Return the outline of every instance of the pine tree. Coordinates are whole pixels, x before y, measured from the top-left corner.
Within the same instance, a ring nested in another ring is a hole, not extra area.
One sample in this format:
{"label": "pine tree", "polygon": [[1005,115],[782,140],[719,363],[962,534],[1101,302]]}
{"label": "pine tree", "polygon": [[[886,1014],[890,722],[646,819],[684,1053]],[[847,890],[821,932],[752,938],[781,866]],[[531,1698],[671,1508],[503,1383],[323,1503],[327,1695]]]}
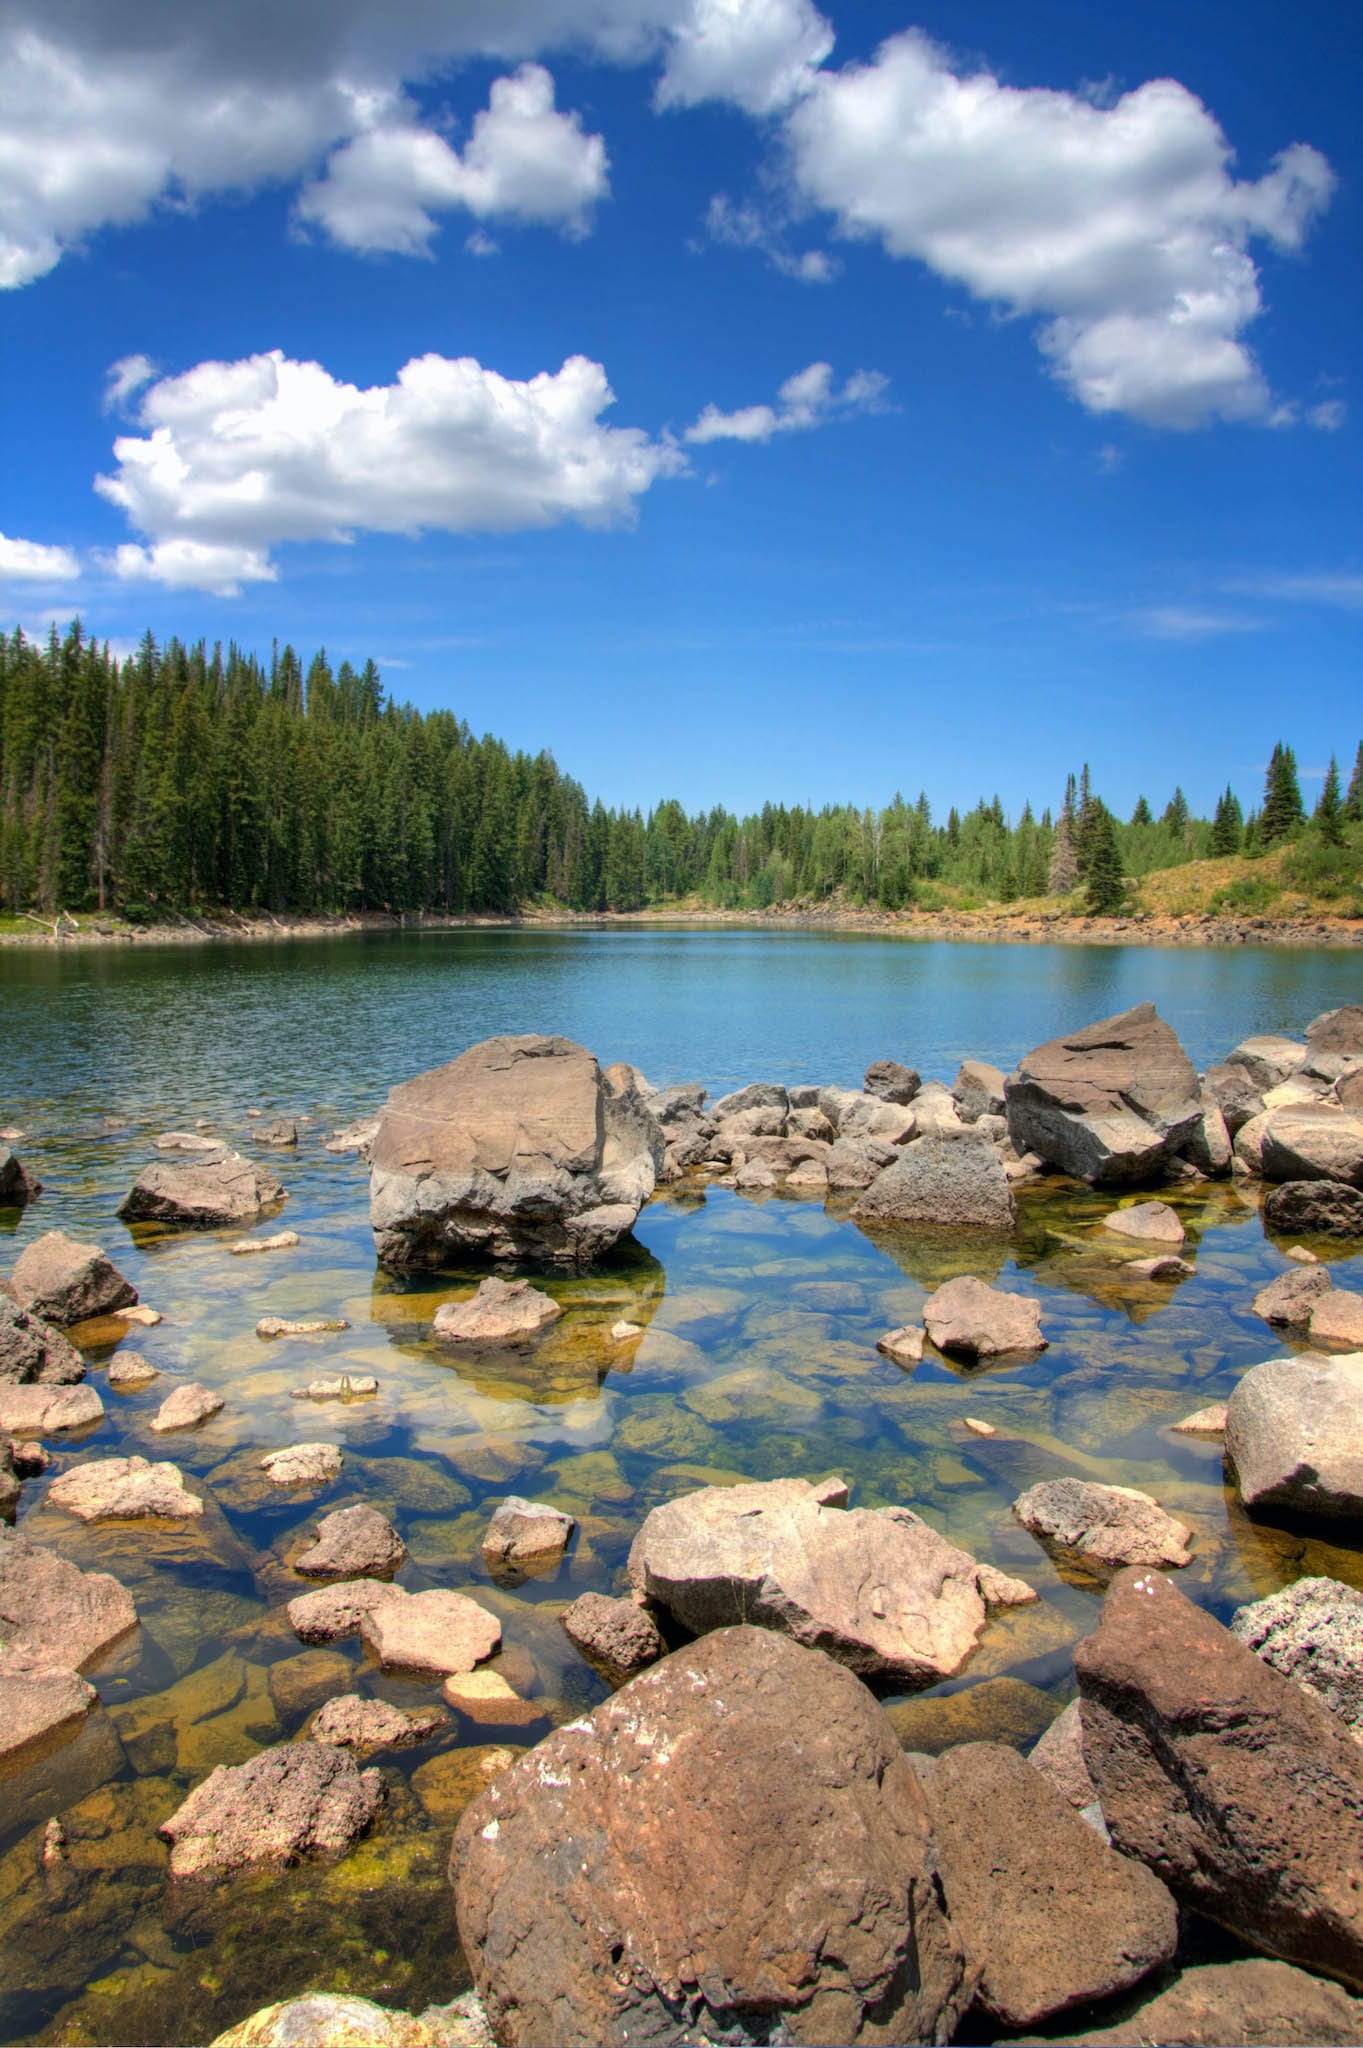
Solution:
{"label": "pine tree", "polygon": [[1313,817],[1313,823],[1323,843],[1328,846],[1337,846],[1343,843],[1343,804],[1341,796],[1340,777],[1336,758],[1332,755]]}
{"label": "pine tree", "polygon": [[1088,868],[1085,903],[1086,911],[1089,916],[1109,915],[1121,911],[1125,900],[1125,883],[1115,821],[1101,800],[1094,799],[1092,806],[1088,839]]}
{"label": "pine tree", "polygon": [[1054,833],[1048,871],[1048,893],[1057,896],[1067,895],[1074,889],[1080,877],[1067,811],[1063,809]]}
{"label": "pine tree", "polygon": [[1138,799],[1130,820],[1131,826],[1136,827],[1150,826],[1153,822],[1153,816],[1148,802],[1143,793]]}
{"label": "pine tree", "polygon": [[1352,823],[1363,821],[1363,742],[1359,743],[1350,780],[1343,807],[1345,817]]}
{"label": "pine tree", "polygon": [[1189,828],[1190,817],[1188,803],[1181,787],[1177,785],[1161,819],[1161,827],[1180,845],[1184,842]]}
{"label": "pine tree", "polygon": [[1304,820],[1304,809],[1300,792],[1296,759],[1293,750],[1280,741],[1275,745],[1266,774],[1264,798],[1259,818],[1259,838],[1266,847],[1292,836]]}
{"label": "pine tree", "polygon": [[1241,806],[1229,785],[1217,801],[1213,820],[1210,849],[1213,856],[1223,857],[1240,853],[1243,838],[1244,824]]}

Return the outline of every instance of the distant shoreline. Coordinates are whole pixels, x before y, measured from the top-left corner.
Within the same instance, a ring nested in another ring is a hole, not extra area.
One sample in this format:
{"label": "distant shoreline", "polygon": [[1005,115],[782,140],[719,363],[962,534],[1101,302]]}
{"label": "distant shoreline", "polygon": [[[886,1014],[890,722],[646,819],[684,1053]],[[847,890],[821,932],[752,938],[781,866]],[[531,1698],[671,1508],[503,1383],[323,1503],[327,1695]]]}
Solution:
{"label": "distant shoreline", "polygon": [[105,919],[88,923],[35,921],[28,930],[0,932],[0,948],[75,950],[91,947],[148,947],[355,937],[373,933],[463,930],[605,929],[651,927],[847,932],[924,942],[1220,947],[1363,948],[1363,918],[1304,916],[1281,917],[1198,914],[1089,918],[1055,912],[863,911],[840,906],[822,909],[746,911],[667,909],[597,913],[534,910],[518,916],[359,913],[343,916],[217,916],[132,926]]}

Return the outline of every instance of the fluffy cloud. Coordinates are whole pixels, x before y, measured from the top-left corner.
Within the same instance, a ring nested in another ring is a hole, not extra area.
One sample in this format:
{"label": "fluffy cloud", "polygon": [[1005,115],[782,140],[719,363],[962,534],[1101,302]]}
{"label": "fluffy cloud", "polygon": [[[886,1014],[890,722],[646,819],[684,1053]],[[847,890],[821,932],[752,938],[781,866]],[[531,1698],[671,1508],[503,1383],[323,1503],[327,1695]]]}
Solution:
{"label": "fluffy cloud", "polygon": [[0,582],[63,582],[75,580],[81,572],[75,552],[66,547],[42,544],[0,534]]}
{"label": "fluffy cloud", "polygon": [[605,426],[600,416],[614,400],[602,366],[579,356],[525,381],[510,380],[472,360],[428,355],[407,362],[392,385],[364,389],[336,380],[318,363],[294,361],[276,351],[233,362],[208,362],[151,386],[140,403],[142,433],[115,441],[115,473],[96,479],[96,489],[124,513],[145,542],[124,544],[110,559],[118,576],[234,594],[243,583],[274,578],[270,549],[284,541],[345,541],[361,530],[395,533],[519,531],[571,520],[598,527],[630,520],[636,499],[658,479],[685,466],[676,446],[637,429]]}
{"label": "fluffy cloud", "polygon": [[1261,309],[1258,276],[1247,247],[1258,236],[1281,250],[1296,250],[1334,187],[1330,167],[1314,148],[1294,143],[1258,181],[1236,181],[1226,137],[1201,101],[1174,80],[1152,81],[1106,107],[1066,92],[1006,87],[988,73],[961,74],[925,36],[913,30],[884,43],[873,62],[815,74],[785,122],[794,178],[803,197],[830,211],[845,235],[878,238],[893,256],[915,258],[985,301],[1041,321],[1037,339],[1058,376],[1091,412],[1128,414],[1158,425],[1186,427],[1212,417],[1269,419],[1274,410],[1261,373],[1240,336]]}
{"label": "fluffy cloud", "polygon": [[[807,85],[832,36],[808,0],[457,0],[288,0],[284,6],[182,4],[184,0],[0,0],[0,287],[21,287],[51,270],[65,252],[102,227],[137,222],[161,200],[194,199],[304,178],[337,149],[343,159],[311,194],[314,218],[337,221],[342,233],[388,235],[377,246],[423,249],[430,210],[501,190],[510,195],[509,213],[543,219],[542,161],[533,150],[518,170],[504,146],[491,164],[452,152],[439,134],[416,124],[402,89],[438,78],[463,58],[523,59],[576,48],[613,62],[662,62],[660,100],[680,104],[721,96],[760,112],[779,107]],[[572,212],[582,213],[584,158],[578,153]]]}
{"label": "fluffy cloud", "polygon": [[478,115],[462,156],[441,135],[419,125],[409,104],[399,105],[388,117],[332,154],[323,178],[305,189],[298,208],[302,217],[321,224],[335,241],[357,250],[423,254],[437,226],[434,213],[462,207],[480,218],[499,218],[553,224],[572,234],[585,232],[591,207],[608,192],[606,149],[602,137],[584,133],[578,116],[555,110],[553,77],[541,66],[529,63],[491,86],[489,107]]}
{"label": "fluffy cloud", "polygon": [[721,245],[760,250],[778,272],[803,283],[831,284],[840,266],[821,250],[809,250],[796,255],[786,246],[784,222],[774,213],[749,203],[735,204],[725,193],[713,195],[706,214],[706,231],[710,240]]}
{"label": "fluffy cloud", "polygon": [[726,439],[747,442],[766,442],[779,433],[808,430],[842,415],[883,409],[888,381],[880,372],[859,370],[847,379],[839,391],[834,388],[832,369],[826,362],[816,362],[787,379],[779,388],[777,405],[755,404],[726,414],[710,403],[685,434],[685,441],[698,445]]}

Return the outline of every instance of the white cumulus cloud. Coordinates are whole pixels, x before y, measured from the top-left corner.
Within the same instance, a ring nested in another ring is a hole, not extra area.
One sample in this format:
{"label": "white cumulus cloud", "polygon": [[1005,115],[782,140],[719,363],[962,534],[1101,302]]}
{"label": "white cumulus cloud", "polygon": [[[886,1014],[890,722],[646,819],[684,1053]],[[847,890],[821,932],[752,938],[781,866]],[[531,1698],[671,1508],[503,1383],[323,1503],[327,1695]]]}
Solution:
{"label": "white cumulus cloud", "polygon": [[666,68],[656,93],[659,105],[689,105],[709,99],[729,100],[757,116],[778,112],[809,91],[816,73],[833,48],[834,35],[828,23],[808,0],[697,0],[674,31]]}
{"label": "white cumulus cloud", "polygon": [[578,115],[556,110],[554,80],[541,65],[529,63],[491,85],[489,106],[477,116],[467,145],[461,154],[444,137],[419,124],[410,103],[399,103],[377,124],[341,147],[329,158],[324,177],[304,189],[299,205],[300,216],[323,226],[335,241],[357,250],[425,253],[441,212],[461,207],[478,217],[552,224],[571,234],[586,232],[591,208],[609,192],[604,138],[584,132]]}
{"label": "white cumulus cloud", "polygon": [[80,565],[76,555],[69,547],[49,545],[0,534],[0,582],[63,582],[75,580],[80,575]]}
{"label": "white cumulus cloud", "polygon": [[1039,321],[1038,341],[1060,379],[1092,413],[1125,413],[1161,426],[1189,427],[1211,417],[1269,420],[1274,409],[1265,381],[1241,335],[1261,309],[1259,278],[1248,247],[1257,236],[1280,250],[1296,250],[1333,189],[1333,173],[1316,149],[1294,142],[1258,181],[1236,180],[1226,137],[1203,103],[1175,80],[1153,80],[1106,106],[1069,92],[1008,87],[987,72],[963,73],[922,33],[910,31],[886,41],[872,62],[816,72],[784,124],[794,177],[802,197],[831,212],[844,235],[878,238],[892,256],[917,259],[986,302]]}
{"label": "white cumulus cloud", "polygon": [[278,350],[232,362],[207,362],[150,386],[139,405],[141,432],[115,441],[116,470],[95,480],[100,494],[123,511],[142,540],[117,548],[110,561],[117,575],[232,594],[244,583],[275,577],[271,548],[288,541],[346,541],[359,532],[512,532],[573,520],[596,527],[629,521],[636,501],[657,479],[685,467],[676,445],[635,428],[606,426],[600,417],[614,400],[603,367],[580,356],[524,381],[509,379],[471,359],[430,354],[408,361],[392,384],[363,389],[336,379],[319,363],[295,361]]}
{"label": "white cumulus cloud", "polygon": [[830,365],[819,360],[789,378],[779,387],[777,404],[759,403],[726,413],[709,403],[683,437],[691,444],[704,444],[724,439],[764,443],[779,433],[807,430],[849,413],[884,410],[888,380],[878,371],[858,370],[836,390]]}

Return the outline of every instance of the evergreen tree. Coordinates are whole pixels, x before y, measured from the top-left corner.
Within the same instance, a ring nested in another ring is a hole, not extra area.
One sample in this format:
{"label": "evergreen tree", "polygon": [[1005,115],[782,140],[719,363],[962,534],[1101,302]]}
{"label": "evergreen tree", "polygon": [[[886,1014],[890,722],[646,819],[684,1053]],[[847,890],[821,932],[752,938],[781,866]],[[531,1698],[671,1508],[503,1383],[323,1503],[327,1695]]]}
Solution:
{"label": "evergreen tree", "polygon": [[1181,786],[1177,785],[1161,819],[1162,828],[1180,845],[1184,843],[1188,832],[1190,816],[1187,801]]}
{"label": "evergreen tree", "polygon": [[1363,822],[1363,742],[1359,743],[1343,807],[1345,817],[1352,823]]}
{"label": "evergreen tree", "polygon": [[1217,801],[1213,819],[1210,850],[1214,856],[1222,857],[1237,854],[1242,846],[1244,823],[1241,807],[1229,784]]}
{"label": "evergreen tree", "polygon": [[1125,899],[1125,882],[1115,820],[1100,800],[1094,800],[1090,819],[1085,904],[1087,914],[1093,916],[1114,914],[1122,909]]}
{"label": "evergreen tree", "polygon": [[1336,757],[1332,755],[1317,804],[1313,814],[1313,824],[1324,844],[1328,846],[1342,845],[1344,816],[1340,776]]}
{"label": "evergreen tree", "polygon": [[1259,839],[1263,845],[1270,846],[1291,836],[1303,822],[1304,812],[1300,791],[1296,758],[1292,749],[1280,741],[1275,744],[1266,775],[1264,798],[1259,817]]}
{"label": "evergreen tree", "polygon": [[1153,822],[1153,816],[1148,802],[1143,794],[1138,799],[1129,823],[1134,827],[1141,827],[1150,826]]}

